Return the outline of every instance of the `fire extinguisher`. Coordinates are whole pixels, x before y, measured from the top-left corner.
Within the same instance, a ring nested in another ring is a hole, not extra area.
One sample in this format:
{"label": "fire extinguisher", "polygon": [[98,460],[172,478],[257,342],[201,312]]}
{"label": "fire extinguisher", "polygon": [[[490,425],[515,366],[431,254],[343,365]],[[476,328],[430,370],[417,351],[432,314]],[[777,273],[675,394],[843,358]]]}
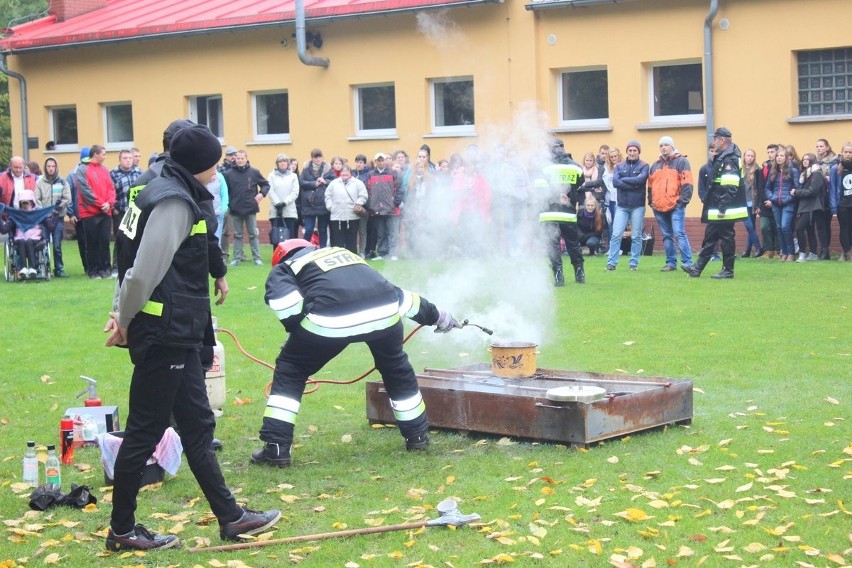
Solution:
{"label": "fire extinguisher", "polygon": [[222,416],[225,402],[225,354],[223,346],[219,339],[218,334],[219,329],[216,317],[212,317],[215,341],[213,349],[213,362],[211,367],[206,374],[206,387],[209,403],[213,412],[216,417]]}

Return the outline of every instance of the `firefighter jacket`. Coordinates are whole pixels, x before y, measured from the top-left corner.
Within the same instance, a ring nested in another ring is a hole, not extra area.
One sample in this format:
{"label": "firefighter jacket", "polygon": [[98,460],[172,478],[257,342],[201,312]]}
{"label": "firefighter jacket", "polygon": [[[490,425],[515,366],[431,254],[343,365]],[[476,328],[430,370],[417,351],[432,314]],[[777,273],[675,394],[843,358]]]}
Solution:
{"label": "firefighter jacket", "polygon": [[394,326],[403,315],[421,324],[432,325],[438,321],[439,311],[435,306],[417,294],[397,288],[357,255],[343,248],[335,247],[324,248],[306,247],[273,268],[266,282],[265,302],[276,314],[289,333],[300,327],[317,335],[332,338],[349,338]]}
{"label": "firefighter jacket", "polygon": [[746,205],[745,184],[740,168],[740,150],[734,143],[717,155],[709,169],[709,187],[703,201],[702,222],[731,222],[746,218],[748,214]]}
{"label": "firefighter jacket", "polygon": [[[585,180],[582,167],[571,158],[570,154],[561,154],[554,158],[555,163],[546,166],[543,170],[544,180],[536,180],[535,187],[539,189],[549,188],[546,210],[540,213],[539,222],[564,222],[577,223],[576,208],[578,204],[582,205],[582,193],[580,189]],[[562,203],[562,195],[568,196],[568,204]]]}
{"label": "firefighter jacket", "polygon": [[149,299],[129,323],[127,337],[132,359],[137,363],[137,354],[143,354],[148,347],[154,344],[188,348],[201,345],[210,319],[208,244],[205,215],[199,204],[213,199],[208,191],[187,171],[171,161],[166,161],[160,176],[151,181],[129,206],[118,233],[118,258],[119,282],[123,282],[129,268],[145,271],[145,267],[134,266],[142,238],[157,239],[157,234],[145,235],[146,224],[155,206],[168,199],[178,199],[187,204],[192,212],[192,227],[179,246],[164,277],[155,287]]}

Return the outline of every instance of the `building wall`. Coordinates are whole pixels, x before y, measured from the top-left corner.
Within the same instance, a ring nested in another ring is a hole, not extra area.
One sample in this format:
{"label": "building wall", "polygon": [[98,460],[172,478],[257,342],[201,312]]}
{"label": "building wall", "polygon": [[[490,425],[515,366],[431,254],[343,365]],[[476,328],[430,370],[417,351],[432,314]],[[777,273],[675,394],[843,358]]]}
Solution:
{"label": "building wall", "polygon": [[[161,131],[174,118],[188,115],[187,96],[222,94],[224,109],[224,144],[248,149],[251,162],[265,172],[272,168],[274,156],[281,152],[305,160],[314,146],[324,149],[327,158],[403,148],[413,154],[424,141],[432,147],[435,161],[474,142],[485,148],[504,141],[537,149],[553,128],[558,130],[556,85],[559,69],[594,65],[608,68],[610,131],[559,132],[575,159],[605,143],[622,147],[635,137],[643,144],[643,160],[654,161],[659,137],[670,134],[698,171],[706,156],[705,126],[655,128],[649,125],[648,65],[655,62],[691,59],[703,61],[703,27],[709,4],[706,0],[647,0],[587,7],[529,11],[522,0],[508,0],[502,4],[457,8],[439,12],[411,13],[306,25],[322,34],[324,45],[311,53],[331,60],[329,69],[306,66],[298,61],[291,26],[250,32],[229,32],[164,40],[131,42],[9,57],[10,68],[24,74],[28,83],[30,136],[38,136],[42,145],[49,137],[47,107],[72,103],[77,105],[80,146],[104,142],[100,102],[133,101],[135,143],[145,156],[160,149]],[[801,153],[813,150],[816,138],[826,137],[838,152],[843,141],[852,139],[852,121],[789,122],[797,113],[795,50],[849,46],[847,27],[826,25],[832,14],[848,13],[848,0],[743,0],[723,1],[713,29],[716,125],[729,126],[740,148],[754,147],[762,160],[767,142],[793,143]],[[476,137],[429,137],[430,112],[428,78],[473,75],[475,85]],[[351,85],[393,81],[396,91],[397,139],[355,139]],[[288,144],[253,144],[250,92],[288,88],[292,142]],[[21,152],[17,81],[10,82],[15,153]],[[78,152],[55,154],[66,174],[76,162]],[[30,157],[42,162],[45,154],[35,149]],[[688,213],[697,217],[700,206],[694,202]],[[731,24],[726,31],[718,27],[723,18]],[[112,152],[108,164],[117,164],[117,153]]]}

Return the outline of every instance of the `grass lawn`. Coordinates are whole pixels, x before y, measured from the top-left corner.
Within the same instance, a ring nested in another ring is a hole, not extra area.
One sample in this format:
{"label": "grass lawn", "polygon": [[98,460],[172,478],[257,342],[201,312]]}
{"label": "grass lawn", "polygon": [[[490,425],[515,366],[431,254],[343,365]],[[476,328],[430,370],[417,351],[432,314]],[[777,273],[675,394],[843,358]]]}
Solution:
{"label": "grass lawn", "polygon": [[[603,257],[587,259],[587,285],[553,289],[544,257],[449,263],[405,261],[377,265],[392,281],[508,338],[535,340],[540,344],[539,367],[692,379],[695,387],[693,423],[609,441],[586,450],[479,435],[434,430],[428,451],[407,454],[396,428],[371,428],[365,417],[364,384],[324,385],[302,401],[292,468],[280,470],[249,465],[249,453],[255,450],[270,370],[241,356],[231,338],[220,336],[226,350],[227,404],[216,429],[225,446],[218,458],[236,498],[256,509],[281,508],[284,515],[269,539],[437,518],[434,508],[443,498],[456,497],[463,513],[479,512],[482,523],[453,530],[440,527],[227,552],[191,554],[179,549],[140,555],[107,554],[103,542],[111,504],[96,449],[78,449],[75,466],[63,468],[63,484],[90,484],[100,502],[91,510],[53,509],[43,513],[28,511],[29,492],[20,486],[22,454],[30,438],[41,447],[58,440],[59,419],[85,385],[78,375],[96,377],[104,404],[118,405],[124,421],[131,365],[125,350],[103,348],[103,329],[114,281],[82,278],[75,243],[64,245],[70,278],[43,283],[0,283],[0,306],[5,330],[0,359],[0,437],[0,511],[6,535],[0,543],[0,567],[51,564],[70,566],[276,566],[289,563],[311,566],[473,566],[481,563],[559,566],[834,566],[852,564],[852,380],[852,265],[835,261],[800,264],[757,259],[737,261],[735,281],[713,281],[708,276],[721,267],[713,262],[700,280],[661,271],[662,256],[643,257],[639,272],[605,270]],[[215,522],[185,462],[177,477],[141,494],[136,519],[156,531],[177,533],[187,547],[220,544]],[[268,268],[245,264],[228,274],[231,291],[225,304],[213,310],[223,328],[233,331],[250,354],[272,363],[286,335],[261,298]],[[423,329],[406,346],[415,368],[456,366],[489,361],[488,337],[470,327],[442,336]],[[365,346],[351,347],[319,373],[318,378],[352,379],[372,366]]]}

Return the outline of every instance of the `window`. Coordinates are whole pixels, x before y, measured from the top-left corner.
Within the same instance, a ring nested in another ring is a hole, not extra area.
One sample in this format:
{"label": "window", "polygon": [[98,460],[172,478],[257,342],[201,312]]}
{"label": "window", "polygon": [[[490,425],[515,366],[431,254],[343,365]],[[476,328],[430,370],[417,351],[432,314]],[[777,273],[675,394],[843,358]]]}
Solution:
{"label": "window", "polygon": [[222,99],[221,95],[210,95],[208,96],[202,96],[190,97],[189,102],[190,109],[189,117],[194,123],[206,125],[214,135],[221,139],[223,138],[223,130]]}
{"label": "window", "polygon": [[354,105],[356,121],[355,127],[357,136],[396,136],[395,87],[393,83],[383,84],[363,85],[354,87]]}
{"label": "window", "polygon": [[268,93],[255,93],[252,98],[253,104],[254,128],[253,132],[254,140],[259,141],[290,141],[289,106],[289,97],[287,92],[272,92]]}
{"label": "window", "polygon": [[133,128],[132,107],[131,103],[112,103],[103,105],[104,111],[104,121],[106,133],[105,138],[106,142],[105,146],[109,149],[124,148],[129,143],[133,143]]}
{"label": "window", "polygon": [[820,116],[852,114],[852,48],[805,51],[797,53],[798,80],[799,116]]}
{"label": "window", "polygon": [[473,77],[459,77],[456,78],[435,79],[431,81],[431,87],[432,129],[433,133],[464,134],[473,134],[475,126]]}
{"label": "window", "polygon": [[573,126],[609,126],[608,97],[608,74],[606,68],[600,69],[578,69],[561,72],[558,87],[559,115],[561,124]]}
{"label": "window", "polygon": [[650,79],[651,89],[651,122],[689,122],[704,121],[702,67],[701,63],[667,63],[652,66]]}
{"label": "window", "polygon": [[77,117],[76,106],[72,106],[53,107],[49,108],[49,118],[50,138],[55,141],[57,150],[76,150],[78,142]]}

